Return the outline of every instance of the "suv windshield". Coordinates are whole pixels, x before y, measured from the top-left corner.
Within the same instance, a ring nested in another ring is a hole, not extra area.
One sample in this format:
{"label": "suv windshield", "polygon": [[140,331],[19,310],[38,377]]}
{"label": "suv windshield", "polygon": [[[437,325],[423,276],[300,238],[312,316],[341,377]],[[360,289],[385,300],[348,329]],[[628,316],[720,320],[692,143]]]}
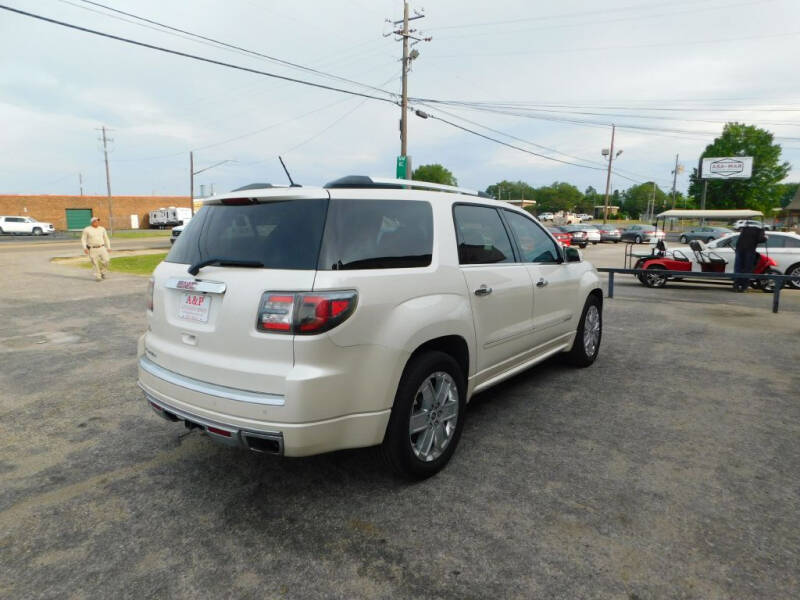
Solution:
{"label": "suv windshield", "polygon": [[221,259],[230,263],[239,262],[260,263],[264,268],[283,269],[315,269],[321,242],[328,200],[324,199],[273,201],[241,205],[212,204],[204,206],[187,225],[175,242],[165,261],[193,265],[214,259]]}

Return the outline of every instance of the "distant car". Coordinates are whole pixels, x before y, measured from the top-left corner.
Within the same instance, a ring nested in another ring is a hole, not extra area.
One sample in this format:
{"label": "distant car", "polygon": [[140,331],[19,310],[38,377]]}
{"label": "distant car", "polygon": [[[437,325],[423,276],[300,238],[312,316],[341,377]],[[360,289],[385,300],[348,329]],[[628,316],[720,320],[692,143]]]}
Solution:
{"label": "distant car", "polygon": [[174,244],[176,239],[178,238],[183,231],[185,225],[180,225],[173,227],[171,231],[170,242],[172,244]]}
{"label": "distant car", "polygon": [[590,221],[593,219],[592,215],[584,214],[586,213],[582,213],[575,216],[582,222],[585,221]]}
{"label": "distant car", "polygon": [[[762,243],[757,248],[757,252],[766,254],[777,262],[776,268],[783,274],[797,277],[787,282],[793,289],[800,289],[800,234],[788,232],[769,232],[767,236],[766,248]],[[728,261],[728,266],[725,270],[732,271],[735,260],[735,249],[740,234],[735,234],[715,240],[708,244],[707,248]]]}
{"label": "distant car", "polygon": [[770,226],[763,223],[759,221],[742,219],[735,222],[732,227],[734,230],[738,231],[747,226],[762,228],[766,230],[771,230]]}
{"label": "distant car", "polygon": [[588,233],[578,226],[576,225],[564,225],[557,228],[564,232],[571,234],[571,245],[576,245],[584,249],[589,243]]}
{"label": "distant car", "polygon": [[55,232],[54,226],[50,223],[40,222],[33,218],[20,216],[0,216],[0,234],[25,235],[33,235],[38,236],[51,234]]}
{"label": "distant car", "polygon": [[593,244],[596,244],[600,242],[602,238],[601,234],[598,228],[593,225],[578,224],[575,226],[585,231],[587,234],[588,241]]}
{"label": "distant car", "polygon": [[571,234],[563,231],[557,227],[547,227],[548,230],[559,243],[563,246],[570,246],[572,238]]}
{"label": "distant car", "polygon": [[601,238],[600,242],[612,242],[617,243],[621,241],[621,234],[620,230],[616,227],[612,225],[597,225],[596,227],[600,233]]}
{"label": "distant car", "polygon": [[656,229],[653,225],[632,225],[621,231],[621,240],[633,242],[637,244],[647,242],[654,242],[660,239],[664,239],[665,235],[664,231]]}
{"label": "distant car", "polygon": [[553,213],[549,212],[546,212],[539,214],[537,218],[541,221],[551,221],[555,218],[554,217]]}
{"label": "distant car", "polygon": [[699,240],[708,243],[714,240],[734,233],[734,231],[730,229],[722,227],[702,226],[683,232],[680,237],[680,243],[685,244],[692,240]]}

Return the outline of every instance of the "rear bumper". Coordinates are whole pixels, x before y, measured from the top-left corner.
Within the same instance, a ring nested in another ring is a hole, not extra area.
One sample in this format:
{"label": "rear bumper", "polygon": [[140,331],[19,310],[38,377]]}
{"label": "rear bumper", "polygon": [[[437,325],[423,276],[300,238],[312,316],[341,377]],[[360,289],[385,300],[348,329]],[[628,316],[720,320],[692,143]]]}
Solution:
{"label": "rear bumper", "polygon": [[[303,422],[286,422],[279,419],[283,410],[292,408],[293,398],[269,394],[262,394],[204,383],[166,371],[162,373],[153,368],[146,357],[140,357],[138,385],[143,391],[150,407],[160,416],[169,421],[182,421],[190,428],[197,427],[207,432],[212,440],[230,446],[248,448],[257,451],[296,457],[317,454],[342,449],[376,445],[382,442],[390,415],[390,409],[341,415],[326,419]],[[242,405],[248,406],[248,417],[243,416]],[[317,402],[326,403],[326,397],[319,397]]]}

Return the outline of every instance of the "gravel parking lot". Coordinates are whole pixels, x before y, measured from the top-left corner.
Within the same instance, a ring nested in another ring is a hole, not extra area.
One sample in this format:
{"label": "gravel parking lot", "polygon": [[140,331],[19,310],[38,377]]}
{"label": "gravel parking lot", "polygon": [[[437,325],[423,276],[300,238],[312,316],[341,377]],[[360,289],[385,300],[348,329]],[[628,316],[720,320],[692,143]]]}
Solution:
{"label": "gravel parking lot", "polygon": [[[218,447],[204,437],[158,419],[145,404],[136,383],[135,342],[143,330],[146,278],[116,274],[96,285],[87,271],[48,262],[75,247],[3,244],[0,263],[5,280],[0,295],[0,598],[624,598],[788,598],[800,596],[800,373],[800,292],[783,293],[779,315],[770,313],[771,296],[757,292],[740,295],[715,287],[675,284],[653,291],[620,276],[614,300],[606,300],[604,343],[595,366],[575,371],[552,360],[473,399],[458,452],[442,474],[416,485],[393,479],[369,450],[346,451],[307,459],[281,460]],[[622,244],[587,248],[584,256],[606,267],[622,257]],[[114,248],[152,245],[133,240]]]}

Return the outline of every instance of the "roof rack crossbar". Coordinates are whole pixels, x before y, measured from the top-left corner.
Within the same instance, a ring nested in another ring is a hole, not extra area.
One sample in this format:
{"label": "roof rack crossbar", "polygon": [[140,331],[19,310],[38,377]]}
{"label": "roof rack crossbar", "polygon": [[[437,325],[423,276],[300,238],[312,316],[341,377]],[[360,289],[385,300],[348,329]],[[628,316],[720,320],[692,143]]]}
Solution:
{"label": "roof rack crossbar", "polygon": [[448,192],[487,198],[491,197],[484,193],[476,190],[416,180],[397,179],[381,177],[359,176],[347,176],[329,183],[324,186],[329,188],[344,187],[371,187],[394,188],[412,188]]}

